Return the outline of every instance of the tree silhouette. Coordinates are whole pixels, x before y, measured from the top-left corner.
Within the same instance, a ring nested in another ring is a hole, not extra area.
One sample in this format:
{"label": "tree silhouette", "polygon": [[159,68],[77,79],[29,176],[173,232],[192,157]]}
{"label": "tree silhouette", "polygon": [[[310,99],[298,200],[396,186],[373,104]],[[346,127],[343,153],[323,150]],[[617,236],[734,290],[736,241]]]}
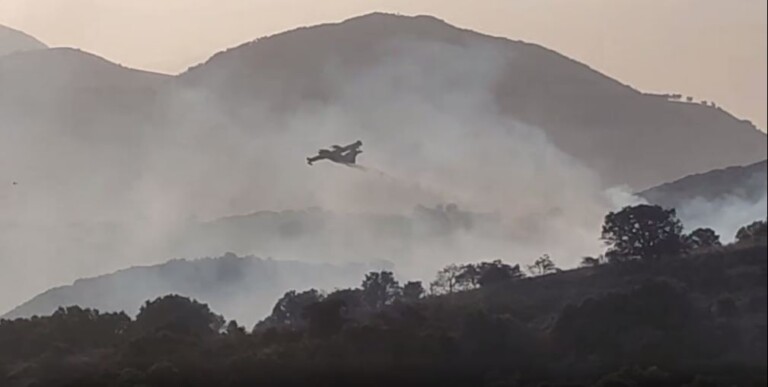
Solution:
{"label": "tree silhouette", "polygon": [[528,266],[529,271],[534,275],[538,275],[539,276],[558,272],[560,270],[552,260],[548,254],[544,254],[544,255],[537,259],[533,264]]}
{"label": "tree silhouette", "polygon": [[360,289],[339,289],[327,295],[325,301],[337,300],[342,302],[344,306],[342,310],[342,317],[347,318],[352,318],[361,317],[365,312],[365,308],[366,304],[363,300],[363,291]]}
{"label": "tree silhouette", "polygon": [[362,285],[362,295],[365,303],[369,308],[377,309],[389,304],[399,297],[401,293],[401,289],[392,272],[384,271],[380,272],[372,272],[367,274],[364,279]]}
{"label": "tree silhouette", "polygon": [[743,227],[739,229],[737,233],[736,238],[739,243],[760,243],[764,244],[768,238],[768,226],[767,222],[763,220],[764,221],[757,221],[749,225]]}
{"label": "tree silhouette", "polygon": [[491,262],[484,262],[479,265],[480,276],[477,282],[482,287],[492,286],[493,285],[506,282],[524,277],[519,265],[512,266],[504,263],[500,260],[496,260]]}
{"label": "tree silhouette", "polygon": [[461,289],[465,290],[474,289],[480,286],[479,283],[480,278],[482,275],[482,269],[478,263],[478,265],[472,264],[466,264],[461,266],[461,272],[457,278],[457,283]]}
{"label": "tree silhouette", "polygon": [[420,281],[412,281],[407,283],[403,286],[402,293],[402,297],[404,301],[411,302],[419,300],[424,295],[425,291]]}
{"label": "tree silhouette", "polygon": [[684,251],[685,244],[681,235],[683,227],[681,222],[676,218],[676,211],[672,209],[666,210],[659,206],[649,205],[638,205],[625,208],[618,212],[611,212],[605,218],[602,234],[602,240],[610,247],[606,255],[610,260],[624,260],[637,258],[655,260],[667,255],[675,255]]}
{"label": "tree silhouette", "polygon": [[596,267],[604,263],[604,258],[603,256],[597,257],[592,257],[586,256],[588,257],[583,257],[580,263],[581,268],[582,267]]}
{"label": "tree silhouette", "polygon": [[169,331],[177,333],[205,336],[219,333],[224,325],[225,321],[223,317],[212,312],[207,305],[178,295],[168,295],[152,301],[148,301],[142,306],[133,326],[137,333],[150,333],[162,331]]}
{"label": "tree silhouette", "polygon": [[720,237],[714,230],[707,228],[698,228],[685,237],[685,241],[689,249],[694,250],[705,248],[709,248],[721,246]]}
{"label": "tree silhouette", "polygon": [[464,271],[463,267],[453,264],[451,264],[442,269],[438,272],[435,280],[430,283],[430,291],[434,294],[452,294],[460,290],[460,283],[459,278]]}
{"label": "tree silhouette", "polygon": [[261,324],[264,326],[277,326],[302,327],[306,322],[304,314],[305,308],[322,300],[323,298],[319,291],[313,289],[299,293],[293,290],[284,294],[277,302],[273,308],[271,315]]}
{"label": "tree silhouette", "polygon": [[226,334],[230,336],[236,337],[240,337],[246,335],[246,331],[244,327],[240,326],[237,322],[233,320],[228,322],[225,329]]}
{"label": "tree silhouette", "polygon": [[345,301],[338,299],[332,299],[318,302],[308,306],[305,310],[309,326],[308,325],[309,334],[314,337],[327,337],[332,336],[340,332],[344,325],[345,319],[343,315],[343,311],[346,307]]}

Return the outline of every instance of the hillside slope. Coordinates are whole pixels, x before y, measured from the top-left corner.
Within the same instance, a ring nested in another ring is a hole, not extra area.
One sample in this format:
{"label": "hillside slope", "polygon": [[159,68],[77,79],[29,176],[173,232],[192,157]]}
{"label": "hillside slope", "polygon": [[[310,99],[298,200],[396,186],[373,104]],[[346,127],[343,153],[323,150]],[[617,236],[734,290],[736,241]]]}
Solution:
{"label": "hillside slope", "polygon": [[[492,95],[493,109],[507,117],[541,128],[555,145],[599,172],[608,184],[629,184],[638,190],[699,171],[755,162],[766,157],[766,136],[748,123],[737,119],[718,108],[672,101],[639,92],[555,52],[533,44],[489,37],[474,32],[458,29],[431,17],[407,17],[373,13],[341,23],[301,29],[257,40],[215,55],[207,62],[191,69],[180,77],[184,83],[212,91],[242,119],[249,120],[249,110],[261,103],[279,111],[291,111],[307,106],[335,106],[356,118],[361,126],[398,133],[395,128],[385,128],[372,121],[381,117],[354,111],[355,105],[344,98],[349,82],[363,82],[388,70],[386,66],[409,66],[424,77],[439,77],[446,60],[463,61],[467,72],[461,74],[465,79],[452,78],[451,82],[472,84],[473,73],[483,68],[472,61],[484,61],[486,53],[500,61],[485,91]],[[408,93],[407,85],[397,85],[398,77],[386,77],[388,91]],[[370,95],[379,97],[381,85],[371,84]],[[361,129],[360,136],[376,136]],[[453,51],[455,56],[442,56]]]}
{"label": "hillside slope", "polygon": [[19,31],[0,25],[0,56],[2,56],[16,52],[33,50],[46,48],[46,45],[35,38]]}
{"label": "hillside slope", "polygon": [[361,264],[351,264],[340,266],[284,261],[265,260],[254,257],[238,257],[230,253],[222,257],[189,261],[185,260],[174,260],[160,265],[130,268],[98,277],[78,280],[72,285],[55,288],[34,297],[1,317],[5,319],[51,315],[58,307],[75,305],[107,311],[124,311],[129,314],[135,314],[144,301],[169,294],[177,294],[195,298],[211,305],[213,309],[243,323],[250,324],[264,317],[270,312],[275,300],[289,289],[306,286],[332,289],[337,286],[355,286],[363,274],[374,267]]}
{"label": "hillside slope", "polygon": [[693,175],[641,192],[639,196],[654,204],[676,209],[679,217],[689,230],[701,227],[709,227],[719,232],[725,241],[733,240],[738,230],[742,225],[765,219],[768,208],[768,162],[763,161],[751,165],[730,167]]}
{"label": "hillside slope", "polygon": [[74,307],[58,311],[51,317],[0,321],[0,382],[5,386],[103,385],[119,381],[134,385],[177,386],[295,386],[318,385],[349,386],[583,386],[762,386],[766,384],[766,245],[733,245],[660,261],[632,261],[567,271],[527,279],[499,277],[480,286],[439,295],[406,297],[378,290],[391,290],[391,282],[377,282],[375,274],[363,289],[346,289],[324,295],[313,292],[289,292],[277,302],[269,321],[250,330],[231,323],[221,330],[226,320],[212,313],[208,306],[173,296],[151,302],[136,319]]}
{"label": "hillside slope", "polygon": [[101,139],[119,137],[149,122],[155,109],[153,105],[167,77],[157,74],[128,69],[91,54],[68,47],[15,53],[0,59],[0,82],[3,86],[0,92],[0,115],[4,117],[3,124],[9,125],[38,127],[44,129],[56,128],[59,133],[72,133],[84,139]]}
{"label": "hillside slope", "polygon": [[658,186],[642,192],[638,194],[652,203],[672,208],[681,206],[698,198],[709,201],[720,200],[731,197],[749,201],[756,202],[764,198],[766,194],[766,182],[768,174],[768,161],[763,161],[746,166],[736,166],[688,176],[678,180]]}

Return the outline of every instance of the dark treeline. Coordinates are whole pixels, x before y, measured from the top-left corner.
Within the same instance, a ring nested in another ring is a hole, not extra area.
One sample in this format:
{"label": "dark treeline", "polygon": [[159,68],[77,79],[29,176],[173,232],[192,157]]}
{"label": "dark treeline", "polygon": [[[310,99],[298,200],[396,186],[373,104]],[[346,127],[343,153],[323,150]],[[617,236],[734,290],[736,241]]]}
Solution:
{"label": "dark treeline", "polygon": [[546,254],[524,269],[497,260],[445,267],[429,285],[414,281],[401,283],[391,272],[370,272],[357,288],[325,292],[313,289],[287,292],[275,305],[271,314],[250,330],[213,312],[205,304],[174,294],[146,302],[134,319],[123,313],[106,313],[74,306],[60,309],[51,316],[0,322],[0,386],[455,386],[766,386],[766,221],[759,221],[740,229],[735,243],[724,247],[715,231],[701,228],[686,234],[674,211],[643,204],[606,215],[602,236],[608,248],[604,256],[584,258],[582,268],[562,272]]}

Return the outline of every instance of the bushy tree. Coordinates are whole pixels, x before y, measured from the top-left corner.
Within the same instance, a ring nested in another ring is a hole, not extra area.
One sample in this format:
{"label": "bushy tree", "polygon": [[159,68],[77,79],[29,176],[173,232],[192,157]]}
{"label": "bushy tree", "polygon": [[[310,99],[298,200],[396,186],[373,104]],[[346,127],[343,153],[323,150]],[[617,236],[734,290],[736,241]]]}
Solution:
{"label": "bushy tree", "polygon": [[[115,313],[102,313],[97,310],[84,308],[77,306],[59,307],[51,316],[12,320],[0,320],[0,365],[10,359],[17,361],[38,356],[53,349],[67,349],[72,350],[108,348],[123,341],[125,332],[131,322],[130,318],[123,312]],[[3,385],[2,373],[3,367],[0,367],[0,385]]]}
{"label": "bushy tree", "polygon": [[450,265],[438,272],[436,280],[431,283],[431,291],[435,294],[451,294],[455,292],[469,290],[492,285],[524,277],[519,265],[512,266],[504,263],[500,260],[489,261],[475,264],[455,265]]}
{"label": "bushy tree", "polygon": [[245,335],[246,331],[244,327],[241,326],[234,320],[228,322],[226,326],[225,331],[227,335],[235,337],[239,337]]}
{"label": "bushy tree", "polygon": [[430,283],[430,291],[434,294],[452,294],[461,290],[461,284],[460,277],[464,271],[462,267],[454,264],[451,264],[442,269],[438,272],[435,280]]}
{"label": "bushy tree", "polygon": [[314,289],[302,292],[297,292],[293,290],[286,292],[277,302],[273,308],[271,315],[259,325],[266,326],[302,327],[306,320],[304,314],[306,308],[310,305],[320,302],[323,298],[321,293]]}
{"label": "bushy tree", "polygon": [[764,244],[768,238],[768,223],[764,220],[762,221],[757,221],[749,225],[743,227],[738,230],[736,237],[738,243],[760,243]]}
{"label": "bushy tree", "polygon": [[607,359],[625,361],[630,358],[636,360],[640,358],[660,360],[659,356],[681,356],[682,347],[691,348],[691,345],[680,345],[687,342],[688,334],[694,333],[689,329],[695,326],[700,320],[694,303],[683,289],[664,282],[653,281],[644,284],[628,293],[611,293],[583,301],[580,305],[570,305],[564,308],[553,328],[553,338],[563,350],[585,355],[598,356]]}
{"label": "bushy tree", "polygon": [[377,309],[390,304],[399,297],[401,293],[401,289],[398,282],[395,278],[392,272],[385,271],[368,273],[365,277],[362,284],[362,296],[365,303],[369,308]]}
{"label": "bushy tree", "polygon": [[365,303],[363,297],[363,290],[356,288],[354,289],[340,289],[328,294],[324,301],[338,301],[342,302],[343,307],[341,311],[342,317],[348,319],[352,319],[356,318],[361,319],[367,312]]}
{"label": "bushy tree", "polygon": [[479,281],[482,274],[482,269],[479,264],[467,264],[460,266],[461,271],[457,278],[458,283],[459,287],[463,290],[467,290],[474,289],[480,286]]}
{"label": "bushy tree", "polygon": [[605,218],[602,233],[602,240],[609,246],[609,250],[605,255],[612,260],[641,259],[655,260],[668,255],[677,255],[686,250],[682,235],[683,224],[677,219],[675,210],[653,205],[638,205],[626,207],[618,212],[611,212]]}
{"label": "bushy tree", "polygon": [[123,312],[115,313],[102,313],[94,309],[82,308],[78,306],[71,306],[69,307],[60,307],[49,319],[52,326],[52,330],[62,337],[67,337],[74,341],[84,345],[93,345],[96,343],[107,343],[111,342],[119,335],[124,333],[131,321],[129,317]]}
{"label": "bushy tree", "polygon": [[346,320],[344,316],[343,312],[346,307],[346,303],[340,299],[327,299],[308,306],[306,312],[309,334],[314,337],[329,337],[339,333],[342,329]]}
{"label": "bushy tree", "polygon": [[508,316],[493,315],[482,311],[475,311],[467,314],[464,318],[463,324],[458,339],[458,343],[462,349],[468,356],[467,361],[486,364],[493,363],[500,363],[506,366],[521,366],[532,359],[537,351],[537,340],[533,331],[521,323]]}
{"label": "bushy tree", "polygon": [[522,278],[525,276],[519,265],[511,266],[499,260],[496,260],[491,262],[484,262],[480,264],[478,269],[480,276],[477,282],[480,287],[485,287]]}
{"label": "bushy tree", "polygon": [[402,297],[404,301],[411,302],[421,299],[425,292],[421,282],[419,281],[411,281],[406,283],[403,287],[402,292]]}
{"label": "bushy tree", "polygon": [[340,289],[336,290],[328,295],[325,299],[328,300],[342,300],[345,304],[347,308],[352,309],[362,308],[364,306],[363,295],[363,291],[360,289],[354,288],[356,289]]}
{"label": "bushy tree", "polygon": [[722,246],[719,235],[714,230],[707,228],[698,228],[685,237],[685,241],[688,249],[695,250]]}
{"label": "bushy tree", "polygon": [[558,272],[560,270],[552,260],[548,254],[544,254],[544,255],[537,259],[533,264],[528,266],[529,271],[534,275],[538,275],[539,276]]}
{"label": "bushy tree", "polygon": [[604,257],[602,256],[598,257],[594,257],[586,256],[588,257],[583,257],[580,263],[581,268],[582,267],[595,267],[599,266],[604,263]]}
{"label": "bushy tree", "polygon": [[162,331],[169,331],[178,333],[204,336],[219,333],[223,327],[225,322],[223,317],[212,312],[207,305],[188,298],[177,295],[168,295],[152,301],[148,301],[142,306],[133,326],[137,333],[152,333]]}

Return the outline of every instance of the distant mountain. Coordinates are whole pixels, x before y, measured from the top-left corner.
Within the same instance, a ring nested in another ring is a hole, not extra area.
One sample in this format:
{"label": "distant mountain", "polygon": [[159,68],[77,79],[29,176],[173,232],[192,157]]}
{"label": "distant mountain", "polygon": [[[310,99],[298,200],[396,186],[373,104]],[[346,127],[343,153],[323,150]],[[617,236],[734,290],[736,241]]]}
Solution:
{"label": "distant mountain", "polygon": [[57,191],[56,199],[66,209],[74,209],[72,203],[87,195],[90,209],[78,209],[73,212],[94,214],[105,209],[119,209],[143,172],[141,162],[152,153],[145,148],[163,135],[159,122],[164,106],[164,94],[172,77],[126,68],[89,53],[69,48],[55,48],[13,53],[0,58],[0,154],[0,175],[7,179],[17,179],[29,189],[25,192],[26,201],[40,203],[52,199],[51,193]]}
{"label": "distant mountain", "polygon": [[[0,57],[0,227],[12,231],[0,234],[0,255],[15,258],[0,274],[0,282],[7,282],[20,273],[31,273],[50,259],[78,263],[6,296],[6,304],[48,285],[39,282],[71,280],[80,267],[113,267],[117,261],[126,265],[155,257],[217,255],[224,251],[270,256],[252,250],[273,250],[277,258],[331,260],[333,256],[384,259],[418,249],[412,257],[435,256],[433,245],[451,253],[436,258],[447,261],[495,256],[499,249],[535,240],[516,253],[520,260],[558,247],[574,252],[570,246],[553,246],[543,225],[570,227],[569,221],[603,216],[602,187],[625,183],[638,190],[703,170],[746,164],[766,159],[766,135],[715,107],[676,102],[637,91],[557,53],[537,45],[486,36],[452,26],[434,18],[374,14],[335,24],[304,28],[265,38],[214,55],[210,60],[176,77],[129,69],[80,50],[61,48],[17,52]],[[185,234],[175,229],[194,213],[208,219],[260,209],[326,206],[349,211],[397,213],[418,204],[430,205],[453,201],[478,211],[509,211],[514,235],[475,235],[461,240],[466,252],[433,238],[429,245],[409,243],[424,235],[407,228],[420,224],[407,217],[322,220],[319,235],[301,231],[318,227],[311,215],[294,222],[284,213],[270,226],[260,227],[269,214],[194,227]],[[365,141],[365,162],[387,172],[362,171],[321,165],[308,169],[303,158],[318,148],[349,139]],[[579,188],[578,200],[564,199],[562,187]],[[185,247],[184,254],[165,254],[167,245]],[[581,163],[593,169],[603,182],[581,169]],[[178,234],[184,245],[165,241]],[[229,225],[244,223],[243,232]]]}
{"label": "distant mountain", "polygon": [[681,207],[696,200],[714,201],[728,199],[738,199],[750,202],[757,202],[765,199],[768,176],[768,161],[763,161],[747,166],[736,166],[693,175],[643,191],[639,195],[652,203],[671,208]]}
{"label": "distant mountain", "polygon": [[384,262],[378,265],[354,264],[340,265],[312,264],[295,261],[277,261],[252,257],[238,257],[232,253],[222,257],[193,260],[175,260],[159,265],[143,267],[134,267],[98,277],[78,280],[72,285],[51,289],[35,297],[1,317],[7,319],[51,314],[60,306],[76,305],[98,309],[102,311],[125,311],[133,316],[145,301],[169,294],[178,294],[190,297],[209,304],[213,310],[246,324],[252,324],[269,314],[274,303],[288,290],[313,288],[333,290],[337,287],[357,286],[367,271],[388,268]]}
{"label": "distant mountain", "polygon": [[19,31],[0,25],[0,56],[16,52],[33,50],[47,48],[46,45],[35,38]]}
{"label": "distant mountain", "polygon": [[637,194],[649,202],[668,208],[674,208],[688,231],[701,227],[712,228],[720,234],[724,242],[732,242],[740,228],[757,220],[765,220],[768,209],[768,161],[763,161],[752,165],[731,167],[693,175],[645,191]]}
{"label": "distant mountain", "polygon": [[110,139],[114,141],[125,140],[125,136],[149,124],[155,116],[155,105],[168,77],[162,75],[129,69],[82,51],[68,48],[56,48],[15,53],[0,58],[0,114],[5,124],[18,126],[35,127],[61,133],[70,133],[85,141]]}
{"label": "distant mountain", "polygon": [[[275,111],[296,111],[303,106],[336,106],[354,116],[356,103],[340,99],[347,82],[366,79],[365,74],[381,70],[382,65],[424,66],[424,77],[435,76],[451,62],[438,62],[439,58],[420,64],[419,55],[465,50],[465,55],[450,56],[451,61],[466,61],[467,66],[484,59],[473,57],[473,47],[482,47],[503,60],[500,77],[488,85],[496,99],[489,101],[503,115],[541,128],[556,146],[596,170],[608,185],[625,184],[641,189],[706,169],[751,163],[766,158],[766,136],[751,124],[714,107],[671,101],[659,96],[643,94],[560,54],[537,45],[491,37],[456,28],[435,18],[372,14],[340,23],[300,29],[257,40],[218,54],[180,76],[183,83],[212,91],[234,115],[249,121],[256,102],[266,103]],[[377,127],[379,117],[356,115],[362,127]],[[377,85],[370,85],[370,95],[378,96]],[[461,83],[462,79],[453,78],[446,81]],[[308,127],[307,134],[316,129]]]}
{"label": "distant mountain", "polygon": [[[502,254],[504,250],[497,245],[510,234],[503,234],[501,221],[499,215],[465,212],[454,205],[431,208],[419,206],[410,214],[347,214],[315,209],[292,211],[263,211],[247,215],[223,218],[190,226],[172,243],[177,249],[177,254],[186,255],[198,252],[233,251],[237,253],[253,252],[258,255],[340,262],[352,262],[368,259],[397,262],[399,268],[413,274],[413,266],[432,269],[464,255],[486,256],[481,252],[486,249],[488,255]],[[472,252],[461,250],[470,243],[464,239],[485,237],[485,246],[474,243]],[[417,255],[427,261],[414,261]]]}
{"label": "distant mountain", "polygon": [[[304,28],[257,40],[223,52],[175,78],[126,68],[72,48],[15,53],[0,59],[0,113],[5,125],[41,127],[77,135],[77,141],[118,142],[123,149],[156,140],[160,128],[189,126],[184,113],[210,111],[214,126],[248,128],[255,139],[272,132],[299,113],[330,107],[358,128],[352,135],[381,142],[389,135],[418,144],[419,129],[385,121],[393,114],[357,105],[369,97],[371,104],[404,100],[403,83],[411,93],[424,94],[439,110],[443,92],[431,89],[452,82],[447,94],[480,88],[491,96],[477,116],[491,114],[538,127],[555,146],[595,170],[608,186],[626,184],[639,190],[704,170],[747,164],[766,158],[766,136],[750,124],[714,107],[671,101],[655,95],[644,94],[557,53],[537,45],[493,37],[457,28],[435,18],[371,14],[341,23]],[[423,71],[423,88],[396,73],[385,73],[389,68]],[[331,130],[301,124],[300,135],[329,135]],[[365,96],[344,94],[351,84],[368,92]],[[484,122],[455,123],[476,126],[477,133],[482,135]],[[194,95],[197,101],[173,111],[183,101],[191,100]],[[432,121],[439,126],[442,118],[437,110]],[[364,85],[370,78],[386,83]],[[443,66],[457,73],[440,74]],[[261,125],[267,119],[277,128]]]}

